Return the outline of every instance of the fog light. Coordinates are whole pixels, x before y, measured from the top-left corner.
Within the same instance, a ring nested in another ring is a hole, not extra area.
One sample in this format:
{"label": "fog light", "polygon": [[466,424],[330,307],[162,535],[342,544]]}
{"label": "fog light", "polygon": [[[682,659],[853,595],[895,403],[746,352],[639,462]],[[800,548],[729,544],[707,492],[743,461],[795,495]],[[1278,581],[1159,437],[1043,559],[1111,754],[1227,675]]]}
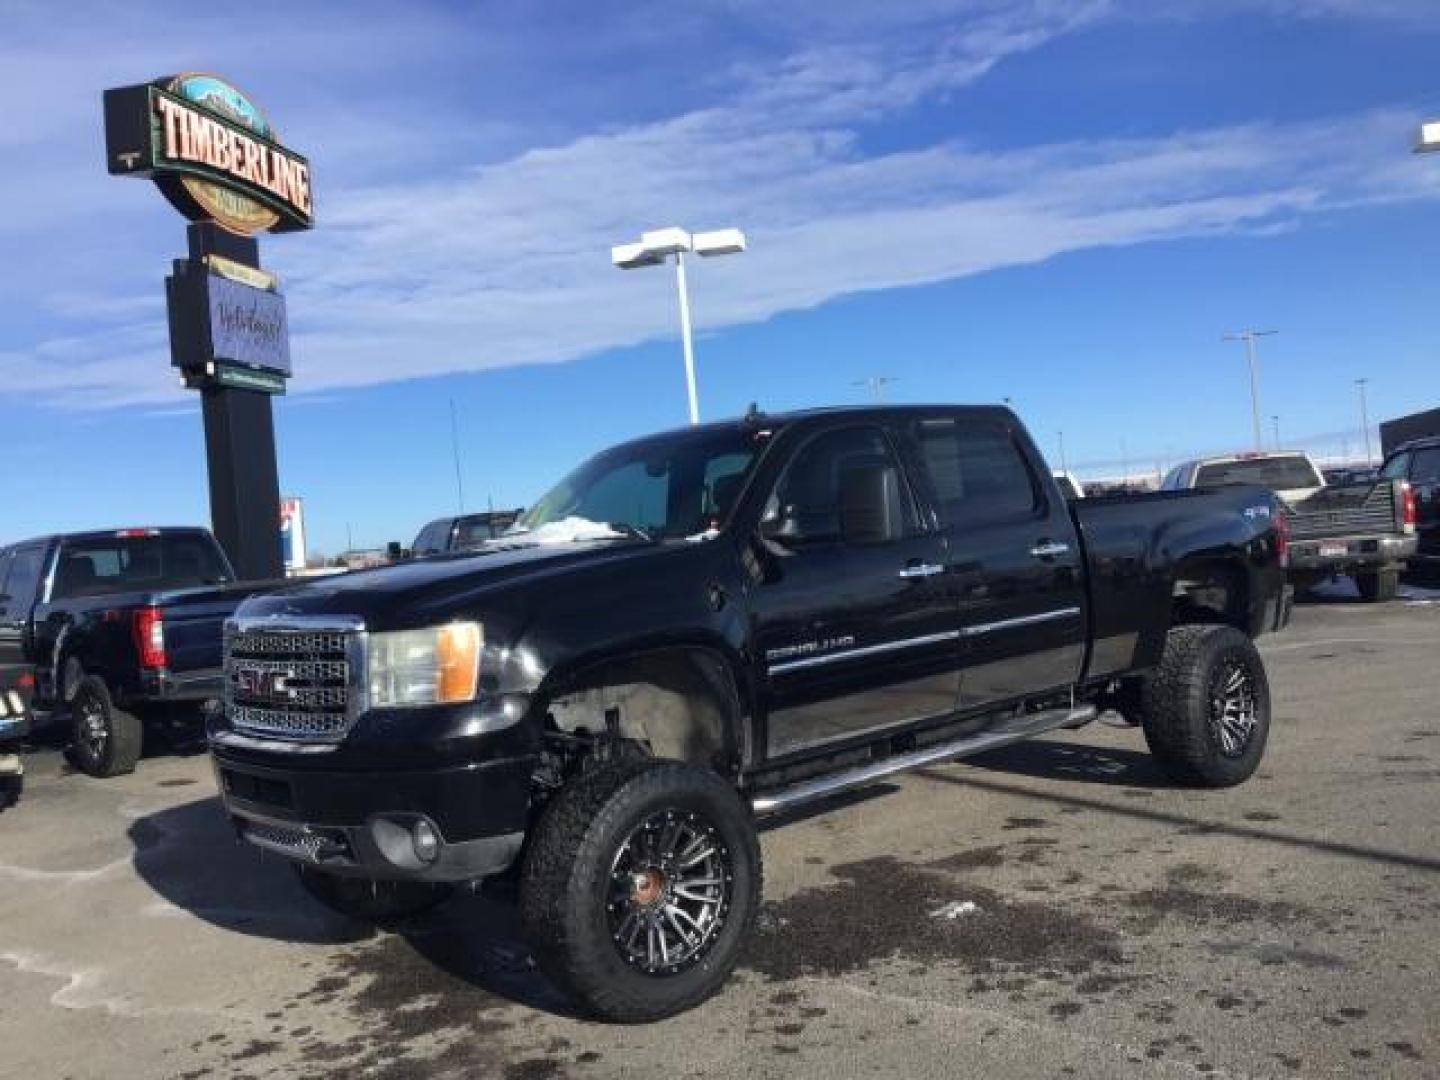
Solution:
{"label": "fog light", "polygon": [[417,858],[422,862],[427,864],[432,863],[438,858],[440,847],[440,839],[433,825],[425,819],[418,819],[412,828],[412,843]]}

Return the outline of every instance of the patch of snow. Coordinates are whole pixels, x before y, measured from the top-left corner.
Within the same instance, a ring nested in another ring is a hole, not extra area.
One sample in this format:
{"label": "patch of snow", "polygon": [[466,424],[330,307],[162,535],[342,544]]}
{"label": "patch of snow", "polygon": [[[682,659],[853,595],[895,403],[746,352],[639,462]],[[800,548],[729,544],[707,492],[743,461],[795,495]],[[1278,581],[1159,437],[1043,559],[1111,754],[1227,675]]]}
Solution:
{"label": "patch of snow", "polygon": [[536,528],[526,530],[518,534],[527,542],[545,545],[556,545],[603,539],[623,538],[626,534],[605,523],[595,522],[582,517],[572,516],[557,521],[549,522]]}
{"label": "patch of snow", "polygon": [[930,913],[932,918],[942,918],[951,920],[979,913],[981,908],[975,902],[966,900],[967,901],[951,901]]}

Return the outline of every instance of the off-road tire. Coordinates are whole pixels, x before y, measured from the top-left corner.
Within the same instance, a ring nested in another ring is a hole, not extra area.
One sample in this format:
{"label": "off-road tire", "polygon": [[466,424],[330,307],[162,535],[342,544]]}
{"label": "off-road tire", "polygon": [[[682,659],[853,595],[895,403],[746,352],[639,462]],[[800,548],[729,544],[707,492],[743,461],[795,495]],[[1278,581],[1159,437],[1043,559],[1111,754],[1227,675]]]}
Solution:
{"label": "off-road tire", "polygon": [[426,913],[445,901],[454,892],[454,884],[446,882],[394,881],[337,875],[298,863],[292,865],[301,884],[312,897],[326,907],[356,921],[384,926]]}
{"label": "off-road tire", "polygon": [[[1143,682],[1141,722],[1148,746],[1157,764],[1171,779],[1186,785],[1216,788],[1235,786],[1252,776],[1264,753],[1270,724],[1269,684],[1261,657],[1249,637],[1233,627],[1218,625],[1187,625],[1170,629],[1160,664]],[[1253,724],[1238,753],[1225,749],[1216,710],[1217,680],[1241,670],[1248,681],[1248,692],[1253,698]]]}
{"label": "off-road tire", "polygon": [[1361,600],[1369,603],[1393,601],[1398,594],[1399,570],[1389,569],[1381,571],[1358,573],[1354,576]]}
{"label": "off-road tire", "polygon": [[143,725],[138,717],[115,706],[103,679],[90,674],[79,681],[69,706],[72,728],[72,738],[68,751],[69,758],[78,769],[92,777],[109,778],[133,772],[141,755],[143,743]]}
{"label": "off-road tire", "polygon": [[[612,1023],[651,1022],[690,1009],[713,995],[730,975],[757,916],[762,886],[761,856],[752,813],[732,784],[711,770],[663,760],[621,761],[578,776],[550,804],[536,827],[523,867],[520,894],[521,923],[540,969],[586,1013]],[[613,927],[612,876],[627,843],[646,822],[669,813],[711,827],[724,857],[727,899],[706,946],[680,970],[650,973],[627,961]]]}

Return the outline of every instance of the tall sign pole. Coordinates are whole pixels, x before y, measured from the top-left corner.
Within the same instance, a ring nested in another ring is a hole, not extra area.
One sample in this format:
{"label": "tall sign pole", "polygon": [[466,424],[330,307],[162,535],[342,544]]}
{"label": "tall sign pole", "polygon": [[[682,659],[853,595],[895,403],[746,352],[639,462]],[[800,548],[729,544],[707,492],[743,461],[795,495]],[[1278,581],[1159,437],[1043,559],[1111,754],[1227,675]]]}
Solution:
{"label": "tall sign pole", "polygon": [[280,534],[280,502],[271,397],[283,393],[291,373],[286,305],[276,277],[262,269],[257,233],[308,230],[314,223],[309,161],[280,143],[264,114],[242,91],[213,75],[188,73],[104,92],[107,168],[112,175],[148,177],[188,220],[188,257],[175,260],[166,288],[172,362],[187,386],[201,392],[213,530],[241,578],[277,578],[284,574]]}

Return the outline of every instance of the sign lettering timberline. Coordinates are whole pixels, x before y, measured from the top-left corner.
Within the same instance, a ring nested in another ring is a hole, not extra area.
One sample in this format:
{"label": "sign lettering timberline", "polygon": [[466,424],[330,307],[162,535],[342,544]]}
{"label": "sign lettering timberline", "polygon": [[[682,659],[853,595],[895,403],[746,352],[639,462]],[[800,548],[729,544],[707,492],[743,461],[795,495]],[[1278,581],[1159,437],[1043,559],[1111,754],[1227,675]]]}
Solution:
{"label": "sign lettering timberline", "polygon": [[313,223],[309,162],[304,157],[229,120],[213,114],[159,87],[149,86],[150,106],[157,130],[151,142],[151,168],[190,173],[238,189],[280,213],[308,225]]}
{"label": "sign lettering timberline", "polygon": [[173,205],[192,221],[212,222],[233,233],[249,237],[261,231],[287,232],[312,228],[314,221],[312,174],[308,159],[281,144],[263,113],[243,92],[213,74],[189,73],[104,92],[107,166],[112,175],[149,176]]}

